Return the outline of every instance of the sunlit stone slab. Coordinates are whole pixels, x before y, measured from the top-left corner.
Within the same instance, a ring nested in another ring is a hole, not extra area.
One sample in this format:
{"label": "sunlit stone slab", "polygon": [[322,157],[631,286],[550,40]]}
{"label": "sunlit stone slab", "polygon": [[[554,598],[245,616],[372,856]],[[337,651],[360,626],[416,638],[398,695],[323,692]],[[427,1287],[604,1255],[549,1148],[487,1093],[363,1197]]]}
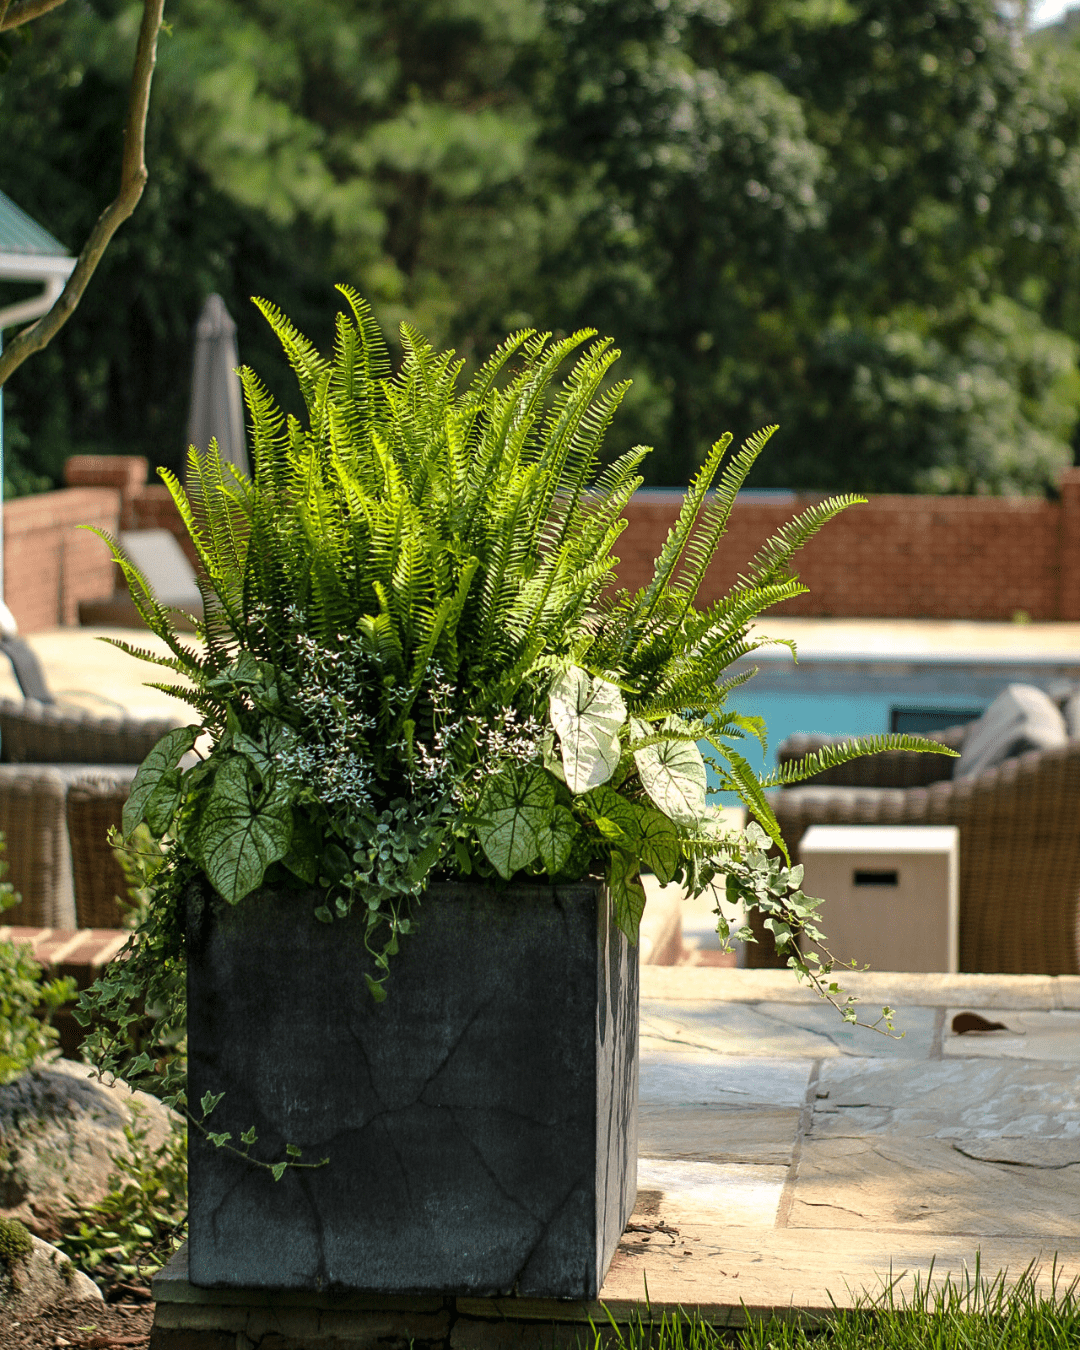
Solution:
{"label": "sunlit stone slab", "polygon": [[914,1064],[892,1063],[883,1061],[827,1060],[821,1066],[810,1133],[812,1138],[856,1138],[868,1135],[896,1134],[917,1138],[959,1139],[1028,1138],[1075,1138],[1080,1136],[1080,1076],[1073,1065],[1003,1060],[952,1059]]}
{"label": "sunlit stone slab", "polygon": [[804,1142],[789,1220],[791,1227],[823,1229],[862,1227],[873,1230],[908,1229],[930,1232],[979,1235],[1038,1235],[1050,1238],[1080,1238],[1080,1165],[1048,1170],[971,1159],[946,1139],[881,1134],[869,1137],[808,1139]]}
{"label": "sunlit stone slab", "polygon": [[683,1053],[642,1049],[640,1060],[639,1101],[643,1104],[669,1105],[802,1107],[813,1063],[808,1059],[783,1060],[759,1057],[725,1056],[702,1050],[687,1050]]}
{"label": "sunlit stone slab", "polygon": [[[707,1049],[726,1054],[822,1057],[845,1055],[893,1058],[926,1058],[932,1050],[936,1012],[931,1008],[909,1007],[897,1016],[893,1036],[869,1028],[845,1023],[836,1008],[826,1003],[815,1004],[714,1002],[707,1003],[643,1000],[641,1007],[641,1049]],[[873,1023],[880,1017],[881,1006],[860,1005],[858,1011],[861,1022]]]}
{"label": "sunlit stone slab", "polygon": [[738,1226],[773,1226],[787,1173],[787,1167],[669,1160],[640,1159],[638,1167],[638,1194],[651,1191],[659,1194],[660,1211],[668,1223],[676,1227],[688,1222],[719,1222]]}
{"label": "sunlit stone slab", "polygon": [[800,1112],[798,1107],[745,1109],[721,1106],[704,1107],[643,1104],[639,1107],[638,1134],[639,1154],[641,1158],[785,1165],[790,1162],[798,1127]]}
{"label": "sunlit stone slab", "polygon": [[[985,974],[912,974],[870,971],[841,973],[840,982],[867,1007],[886,1003],[901,1010],[915,1006],[943,1007],[964,1004],[972,1008],[1080,1008],[1080,977]],[[642,998],[677,1002],[704,1001],[819,1003],[819,997],[809,984],[800,984],[790,971],[677,967],[650,967],[642,972]]]}
{"label": "sunlit stone slab", "polygon": [[700,1309],[719,1324],[743,1325],[747,1310],[821,1310],[852,1306],[861,1298],[880,1298],[887,1283],[892,1283],[898,1303],[913,1296],[915,1282],[939,1286],[948,1278],[956,1288],[969,1287],[977,1265],[984,1278],[1007,1270],[1006,1286],[1015,1285],[1032,1262],[1037,1291],[1049,1294],[1057,1267],[1059,1292],[1080,1274],[1080,1241],[1035,1237],[987,1238],[897,1230],[877,1235],[847,1226],[826,1233],[820,1229],[729,1227],[716,1223],[687,1224],[673,1242],[649,1233],[628,1232],[619,1247],[600,1296],[610,1308],[619,1309],[624,1301],[643,1300],[646,1283],[654,1311],[668,1304],[685,1310]]}
{"label": "sunlit stone slab", "polygon": [[[956,1008],[947,1009],[942,1048],[945,1055],[951,1056],[1069,1061],[1080,1063],[1080,1012],[1055,1010],[1043,1011],[1024,1010],[1020,1011],[980,1008]],[[953,1034],[951,1028],[954,1016],[966,1012],[975,1012],[989,1021],[1004,1023],[1006,1030]]]}

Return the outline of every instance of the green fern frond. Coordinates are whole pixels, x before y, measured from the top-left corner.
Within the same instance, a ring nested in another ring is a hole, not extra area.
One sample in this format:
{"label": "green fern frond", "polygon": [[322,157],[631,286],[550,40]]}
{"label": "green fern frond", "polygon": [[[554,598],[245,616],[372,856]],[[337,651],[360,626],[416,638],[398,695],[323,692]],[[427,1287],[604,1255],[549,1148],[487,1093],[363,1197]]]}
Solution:
{"label": "green fern frond", "polygon": [[742,585],[765,585],[784,579],[792,556],[827,523],[842,511],[853,505],[866,503],[866,498],[856,494],[847,494],[816,503],[780,529],[755,556],[746,577],[739,577]]}
{"label": "green fern frond", "polygon": [[754,463],[777,428],[773,425],[763,428],[750,437],[724,467],[716,489],[705,503],[697,529],[687,545],[675,582],[689,597],[688,606],[696,596],[722,539],[726,533],[731,512],[738,493]]}
{"label": "green fern frond", "polygon": [[855,738],[811,752],[796,761],[789,761],[762,780],[762,787],[787,786],[863,756],[895,751],[942,754],[954,758],[959,757],[959,752],[928,739],[905,734],[889,734]]}
{"label": "green fern frond", "polygon": [[276,306],[262,298],[252,296],[252,301],[260,311],[277,337],[296,376],[305,402],[310,410],[313,405],[317,386],[320,379],[329,369],[329,364],[319,353],[315,347]]}

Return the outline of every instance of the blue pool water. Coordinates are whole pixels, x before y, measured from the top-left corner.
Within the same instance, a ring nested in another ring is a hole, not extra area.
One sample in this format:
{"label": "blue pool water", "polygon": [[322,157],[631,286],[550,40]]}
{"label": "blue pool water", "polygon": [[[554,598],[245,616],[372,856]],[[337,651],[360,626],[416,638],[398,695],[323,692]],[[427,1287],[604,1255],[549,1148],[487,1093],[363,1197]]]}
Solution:
{"label": "blue pool water", "polygon": [[[981,712],[987,704],[978,699],[949,700],[934,694],[918,695],[899,690],[863,692],[851,691],[832,693],[821,691],[803,693],[763,689],[757,693],[752,682],[736,692],[728,702],[735,711],[764,717],[768,736],[768,754],[763,758],[760,746],[754,740],[746,741],[748,761],[759,771],[774,768],[776,747],[789,736],[796,733],[836,735],[873,735],[889,733],[894,710],[906,712],[922,707],[937,713],[954,709],[957,722],[968,720],[972,712]],[[951,718],[942,722],[949,725]]]}
{"label": "blue pool water", "polygon": [[1080,654],[1031,658],[968,656],[964,654],[902,658],[853,653],[849,656],[805,656],[797,663],[786,655],[755,658],[758,674],[731,694],[727,705],[742,713],[763,716],[767,728],[769,752],[764,756],[755,740],[744,741],[741,748],[754,768],[765,773],[775,768],[775,749],[794,732],[836,735],[874,735],[896,730],[917,732],[928,728],[918,724],[931,711],[928,727],[964,722],[979,714],[1011,683],[1032,683],[1052,694],[1080,683]]}

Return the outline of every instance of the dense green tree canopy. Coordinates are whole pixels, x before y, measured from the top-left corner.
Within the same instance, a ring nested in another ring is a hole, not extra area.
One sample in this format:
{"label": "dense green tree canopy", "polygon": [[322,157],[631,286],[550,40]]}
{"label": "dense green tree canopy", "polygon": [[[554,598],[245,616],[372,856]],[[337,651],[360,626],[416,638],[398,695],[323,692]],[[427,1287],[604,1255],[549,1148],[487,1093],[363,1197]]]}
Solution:
{"label": "dense green tree canopy", "polygon": [[[616,336],[635,381],[610,441],[617,452],[638,439],[655,445],[654,481],[681,485],[720,431],[780,422],[775,453],[758,469],[758,485],[881,490],[1041,491],[1071,459],[1080,401],[1080,58],[1068,37],[1022,41],[990,0],[308,0],[170,0],[153,96],[147,194],[106,255],[75,320],[8,383],[10,477],[22,490],[56,476],[67,453],[90,450],[139,452],[176,467],[183,451],[193,322],[208,291],[219,290],[239,323],[241,355],[283,392],[288,386],[248,296],[268,295],[318,340],[329,336],[333,280],[349,281],[370,297],[388,329],[405,316],[471,359],[514,325],[567,330],[586,322]],[[109,196],[138,13],[126,0],[70,0],[54,13],[1,39],[8,68],[0,79],[0,186],[67,243],[77,244]]]}

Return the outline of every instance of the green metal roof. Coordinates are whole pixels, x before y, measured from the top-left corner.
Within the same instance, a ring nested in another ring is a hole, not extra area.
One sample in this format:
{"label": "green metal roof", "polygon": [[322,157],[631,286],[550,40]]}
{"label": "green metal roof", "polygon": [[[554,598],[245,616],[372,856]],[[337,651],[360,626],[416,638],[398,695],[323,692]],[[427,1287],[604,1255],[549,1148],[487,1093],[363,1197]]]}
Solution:
{"label": "green metal roof", "polygon": [[68,256],[67,249],[4,194],[0,191],[0,252],[14,253],[27,255]]}

